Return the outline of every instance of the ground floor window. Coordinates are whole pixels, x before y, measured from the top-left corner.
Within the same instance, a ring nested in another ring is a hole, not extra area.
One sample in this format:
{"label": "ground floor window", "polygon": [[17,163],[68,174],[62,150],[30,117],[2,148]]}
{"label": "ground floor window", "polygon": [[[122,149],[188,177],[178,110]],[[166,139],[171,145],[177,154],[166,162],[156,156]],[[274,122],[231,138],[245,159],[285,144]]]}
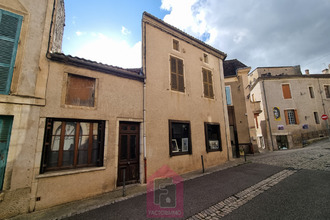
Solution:
{"label": "ground floor window", "polygon": [[170,152],[170,156],[180,155],[185,154],[191,154],[192,152],[190,124],[190,122],[184,121],[179,121],[169,120],[169,132]]}
{"label": "ground floor window", "polygon": [[42,162],[41,167],[41,173],[48,171],[54,170],[71,169],[83,167],[99,166],[103,166],[104,139],[105,121],[66,119],[61,119],[47,118],[45,131]]}
{"label": "ground floor window", "polygon": [[209,123],[205,122],[204,124],[205,130],[206,152],[216,151],[220,151],[222,150],[220,132],[220,125],[216,123]]}

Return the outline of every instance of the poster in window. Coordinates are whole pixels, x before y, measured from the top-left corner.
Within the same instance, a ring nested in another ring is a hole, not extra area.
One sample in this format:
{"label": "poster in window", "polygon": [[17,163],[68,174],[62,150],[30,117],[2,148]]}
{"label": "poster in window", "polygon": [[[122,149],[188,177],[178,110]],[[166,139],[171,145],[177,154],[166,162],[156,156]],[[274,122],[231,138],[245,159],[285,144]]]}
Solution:
{"label": "poster in window", "polygon": [[278,107],[274,107],[273,109],[274,117],[275,121],[281,121],[280,109]]}
{"label": "poster in window", "polygon": [[188,140],[190,139],[186,138],[182,138],[182,152],[187,152],[188,150]]}
{"label": "poster in window", "polygon": [[211,150],[215,150],[219,149],[219,141],[217,140],[209,140],[209,146]]}
{"label": "poster in window", "polygon": [[176,139],[172,139],[172,152],[178,152],[179,151],[177,141]]}

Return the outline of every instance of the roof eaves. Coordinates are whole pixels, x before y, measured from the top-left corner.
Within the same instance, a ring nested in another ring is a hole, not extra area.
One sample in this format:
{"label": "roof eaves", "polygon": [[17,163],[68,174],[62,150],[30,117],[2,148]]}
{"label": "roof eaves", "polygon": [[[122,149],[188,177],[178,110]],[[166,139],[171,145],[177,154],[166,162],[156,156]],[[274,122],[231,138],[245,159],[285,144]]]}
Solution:
{"label": "roof eaves", "polygon": [[[227,57],[227,54],[213,47],[198,39],[190,35],[175,27],[154,16],[147,12],[144,12],[143,15],[143,20],[145,23],[144,16],[146,16],[150,18],[155,21],[160,23],[168,28],[172,29],[173,31],[177,32],[191,40],[197,42],[197,43],[202,45],[210,50],[211,50],[216,53],[220,55],[223,60]],[[160,28],[159,26],[158,28]]]}
{"label": "roof eaves", "polygon": [[105,64],[100,63],[82,58],[76,57],[74,57],[70,55],[66,55],[62,53],[49,53],[50,57],[48,58],[54,61],[64,63],[66,64],[98,71],[109,74],[114,75],[125,78],[134,79],[134,80],[143,81],[145,77],[143,76],[142,71],[142,70],[137,68],[135,69],[126,69]]}

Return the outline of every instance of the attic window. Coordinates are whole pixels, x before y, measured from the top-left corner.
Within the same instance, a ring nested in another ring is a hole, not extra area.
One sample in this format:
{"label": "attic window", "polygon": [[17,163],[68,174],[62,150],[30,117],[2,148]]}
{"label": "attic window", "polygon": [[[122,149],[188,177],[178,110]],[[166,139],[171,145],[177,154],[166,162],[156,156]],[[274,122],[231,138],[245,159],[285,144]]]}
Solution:
{"label": "attic window", "polygon": [[94,107],[95,95],[95,81],[97,81],[93,78],[86,77],[72,74],[68,74],[68,79],[67,84],[66,95],[65,104],[69,105],[82,106],[90,107]]}
{"label": "attic window", "polygon": [[177,51],[179,51],[179,41],[178,41],[174,39],[173,40],[173,49]]}
{"label": "attic window", "polygon": [[204,53],[203,55],[203,59],[204,63],[209,63],[208,54]]}

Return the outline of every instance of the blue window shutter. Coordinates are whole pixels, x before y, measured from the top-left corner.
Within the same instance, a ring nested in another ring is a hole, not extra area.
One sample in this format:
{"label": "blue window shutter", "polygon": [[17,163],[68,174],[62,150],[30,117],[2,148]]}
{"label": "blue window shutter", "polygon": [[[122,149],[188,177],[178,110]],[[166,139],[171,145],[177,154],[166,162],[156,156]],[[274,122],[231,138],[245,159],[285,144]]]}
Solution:
{"label": "blue window shutter", "polygon": [[15,62],[16,55],[22,22],[23,17],[0,9],[0,94],[9,94],[10,90],[11,83]]}
{"label": "blue window shutter", "polygon": [[225,88],[226,95],[227,105],[232,105],[231,94],[230,88],[231,87],[227,86]]}
{"label": "blue window shutter", "polygon": [[7,160],[9,145],[9,144],[11,133],[13,118],[12,116],[0,116],[0,191],[2,190],[4,179],[5,172]]}

